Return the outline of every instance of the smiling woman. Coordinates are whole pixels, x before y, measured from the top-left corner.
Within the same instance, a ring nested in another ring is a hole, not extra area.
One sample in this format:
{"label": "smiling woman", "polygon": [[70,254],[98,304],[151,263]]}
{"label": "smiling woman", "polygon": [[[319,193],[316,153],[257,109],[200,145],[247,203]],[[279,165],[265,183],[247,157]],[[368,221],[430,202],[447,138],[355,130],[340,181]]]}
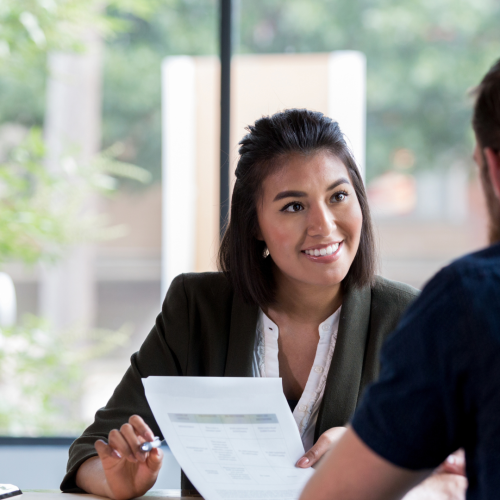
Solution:
{"label": "smiling woman", "polygon": [[[372,280],[375,269],[375,254],[372,224],[366,194],[359,171],[337,123],[321,113],[294,109],[263,118],[247,128],[250,133],[242,139],[231,208],[231,219],[221,245],[219,257],[220,267],[230,278],[238,292],[247,300],[262,304],[273,302],[276,291],[274,259],[279,259],[283,254],[271,253],[273,237],[282,234],[288,242],[299,232],[302,240],[300,252],[328,251],[329,243],[340,243],[335,256],[344,253],[341,264],[327,268],[320,268],[321,272],[343,274],[335,283],[359,288]],[[345,226],[359,226],[343,245],[340,241],[323,241],[334,233],[329,226],[338,222],[338,237]],[[271,261],[261,262],[266,245],[272,256]],[[309,239],[305,239],[305,225],[311,224]],[[290,213],[303,212],[297,220],[289,217]],[[323,202],[316,202],[313,197],[320,197]],[[263,236],[269,226],[269,235]],[[311,235],[317,228],[320,233]],[[318,260],[326,263],[330,259]],[[283,269],[278,263],[277,269]],[[341,248],[348,244],[349,248]]]}
{"label": "smiling woman", "polygon": [[[383,341],[417,293],[413,288],[374,276],[375,256],[370,214],[361,177],[337,123],[319,113],[305,110],[289,110],[257,121],[242,140],[231,207],[231,218],[222,241],[219,255],[220,273],[183,274],[173,281],[155,325],[138,352],[132,356],[130,367],[105,408],[98,411],[94,422],[72,446],[66,476],[61,486],[64,491],[85,491],[118,499],[140,496],[153,486],[162,462],[162,450],[140,452],[140,444],[162,434],[147,403],[141,379],[153,375],[282,377],[284,391],[307,452],[296,464],[300,467],[311,467],[341,434],[354,411],[364,387],[378,376],[378,354]],[[187,478],[182,475],[182,489],[194,489]]]}

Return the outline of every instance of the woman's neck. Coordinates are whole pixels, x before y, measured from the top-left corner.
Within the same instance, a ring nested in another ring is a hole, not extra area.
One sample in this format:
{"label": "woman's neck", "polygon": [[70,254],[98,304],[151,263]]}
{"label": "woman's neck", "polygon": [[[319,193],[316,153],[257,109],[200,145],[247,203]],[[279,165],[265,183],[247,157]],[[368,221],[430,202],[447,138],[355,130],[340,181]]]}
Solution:
{"label": "woman's neck", "polygon": [[285,276],[280,273],[276,273],[275,277],[277,286],[276,301],[268,309],[280,315],[283,314],[295,322],[302,323],[312,323],[319,324],[335,312],[342,303],[342,288],[340,283],[332,286],[321,286],[299,283]]}

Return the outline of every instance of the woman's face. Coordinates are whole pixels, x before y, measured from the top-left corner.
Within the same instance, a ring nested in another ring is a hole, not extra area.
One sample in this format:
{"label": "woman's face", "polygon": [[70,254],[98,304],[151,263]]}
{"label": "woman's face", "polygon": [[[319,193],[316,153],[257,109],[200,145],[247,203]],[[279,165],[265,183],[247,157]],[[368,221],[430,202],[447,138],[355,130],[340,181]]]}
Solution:
{"label": "woman's face", "polygon": [[278,269],[285,277],[299,283],[310,285],[328,286],[340,283],[346,276],[358,249],[362,224],[362,212],[346,167],[339,159],[329,153],[320,153],[309,156],[293,155],[286,160],[283,168],[263,180],[263,192],[261,201],[257,205],[258,220],[260,231],[259,238],[265,241],[271,256]]}

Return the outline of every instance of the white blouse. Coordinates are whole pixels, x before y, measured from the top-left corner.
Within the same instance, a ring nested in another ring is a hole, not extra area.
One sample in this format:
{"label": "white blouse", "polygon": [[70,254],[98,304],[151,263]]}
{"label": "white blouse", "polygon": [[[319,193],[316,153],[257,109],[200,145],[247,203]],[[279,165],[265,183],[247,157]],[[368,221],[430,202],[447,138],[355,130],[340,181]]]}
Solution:
{"label": "white blouse", "polygon": [[[319,341],[313,365],[304,390],[300,399],[293,413],[306,452],[312,447],[314,440],[314,433],[320,405],[323,397],[326,381],[336,342],[341,308],[339,309],[319,325]],[[254,377],[279,377],[278,347],[279,327],[260,309],[256,331],[256,338],[252,368]]]}

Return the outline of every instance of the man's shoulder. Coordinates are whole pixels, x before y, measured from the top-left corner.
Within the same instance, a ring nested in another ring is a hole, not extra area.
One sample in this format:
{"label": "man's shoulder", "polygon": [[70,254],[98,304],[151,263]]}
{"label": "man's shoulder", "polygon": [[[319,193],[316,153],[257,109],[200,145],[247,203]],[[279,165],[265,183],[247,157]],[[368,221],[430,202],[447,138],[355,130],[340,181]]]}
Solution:
{"label": "man's shoulder", "polygon": [[479,294],[486,293],[491,293],[491,289],[495,289],[495,294],[500,293],[500,244],[495,244],[479,251],[462,256],[443,268],[432,278],[429,281],[424,288],[425,296],[435,290],[437,294],[441,290],[446,289],[448,298],[454,300],[456,295],[470,294],[471,291],[475,291]]}
{"label": "man's shoulder", "polygon": [[496,343],[500,342],[500,317],[498,313],[500,309],[500,244],[495,244],[485,249],[463,257],[452,263],[449,267],[449,271],[454,275],[457,299],[461,302],[469,320],[469,325],[474,325],[474,331],[487,333],[488,331],[495,339]]}
{"label": "man's shoulder", "polygon": [[477,271],[487,270],[489,269],[496,270],[500,269],[500,243],[498,243],[473,253],[467,254],[451,263],[448,267],[451,271],[461,274]]}
{"label": "man's shoulder", "polygon": [[409,310],[401,324],[402,329],[407,333],[414,331],[428,342],[448,348],[453,344],[460,343],[459,338],[466,339],[465,344],[473,338],[477,340],[479,332],[500,331],[500,319],[497,313],[500,308],[500,245],[494,245],[483,250],[463,256],[444,267],[433,276],[424,287],[421,294]]}

